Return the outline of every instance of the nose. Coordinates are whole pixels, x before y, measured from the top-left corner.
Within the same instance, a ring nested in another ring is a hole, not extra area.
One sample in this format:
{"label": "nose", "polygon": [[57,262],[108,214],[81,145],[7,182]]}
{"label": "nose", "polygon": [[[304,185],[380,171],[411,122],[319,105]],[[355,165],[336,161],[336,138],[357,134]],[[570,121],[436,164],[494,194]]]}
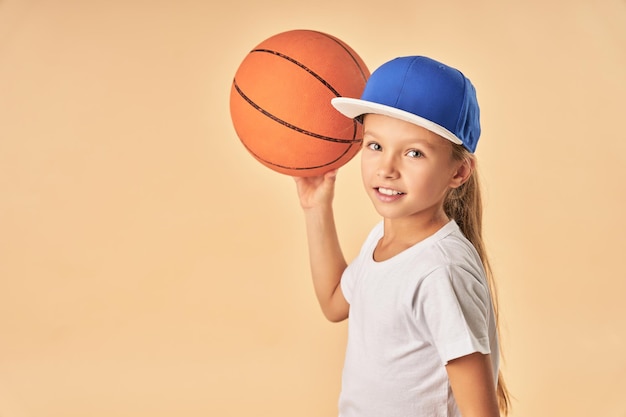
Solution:
{"label": "nose", "polygon": [[392,179],[397,178],[399,173],[397,166],[397,162],[392,154],[387,154],[380,157],[379,162],[376,173],[379,178]]}

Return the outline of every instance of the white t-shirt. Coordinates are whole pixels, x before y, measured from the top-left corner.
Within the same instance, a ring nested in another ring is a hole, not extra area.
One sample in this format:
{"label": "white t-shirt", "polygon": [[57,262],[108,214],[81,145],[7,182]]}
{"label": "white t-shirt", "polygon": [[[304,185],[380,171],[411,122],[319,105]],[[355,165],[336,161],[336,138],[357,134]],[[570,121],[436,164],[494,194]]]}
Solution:
{"label": "white t-shirt", "polygon": [[348,267],[342,276],[341,285],[346,300],[350,303],[348,340],[339,405],[339,417],[445,417],[460,416],[448,380],[445,366],[450,360],[476,352],[491,353],[495,381],[499,365],[499,349],[495,319],[488,286],[480,259],[472,244],[465,238],[455,222],[451,221],[436,233],[388,260],[377,262],[373,259],[373,252],[383,233],[382,221],[371,231],[358,256]]}

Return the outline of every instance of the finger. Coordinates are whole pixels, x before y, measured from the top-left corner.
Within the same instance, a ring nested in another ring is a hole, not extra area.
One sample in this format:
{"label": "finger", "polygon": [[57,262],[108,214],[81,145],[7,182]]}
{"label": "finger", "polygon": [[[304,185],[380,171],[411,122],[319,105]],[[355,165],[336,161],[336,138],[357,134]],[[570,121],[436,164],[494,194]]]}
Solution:
{"label": "finger", "polygon": [[325,174],[324,177],[326,179],[336,179],[338,173],[338,169],[333,169]]}

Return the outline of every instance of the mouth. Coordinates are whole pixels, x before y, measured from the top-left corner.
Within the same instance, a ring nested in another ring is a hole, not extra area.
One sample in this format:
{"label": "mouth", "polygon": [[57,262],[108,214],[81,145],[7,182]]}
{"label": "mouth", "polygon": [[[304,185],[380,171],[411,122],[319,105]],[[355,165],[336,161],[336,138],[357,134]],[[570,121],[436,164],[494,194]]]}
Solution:
{"label": "mouth", "polygon": [[404,195],[405,193],[395,190],[387,188],[381,187],[376,187],[375,190],[379,193],[386,196],[397,196]]}

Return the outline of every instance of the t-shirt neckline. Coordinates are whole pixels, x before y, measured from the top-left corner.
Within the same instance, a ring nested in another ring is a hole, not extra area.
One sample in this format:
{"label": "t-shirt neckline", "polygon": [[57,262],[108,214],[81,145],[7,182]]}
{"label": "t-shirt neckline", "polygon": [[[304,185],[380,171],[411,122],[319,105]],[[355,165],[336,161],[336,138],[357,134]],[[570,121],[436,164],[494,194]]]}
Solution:
{"label": "t-shirt neckline", "polygon": [[383,222],[380,222],[377,228],[377,233],[368,249],[369,256],[368,257],[369,262],[374,265],[384,265],[399,261],[400,261],[408,256],[413,256],[418,251],[433,244],[459,229],[457,224],[453,218],[451,220],[434,233],[422,240],[407,248],[395,255],[382,261],[376,261],[374,258],[374,252],[379,240],[383,237],[384,231]]}

